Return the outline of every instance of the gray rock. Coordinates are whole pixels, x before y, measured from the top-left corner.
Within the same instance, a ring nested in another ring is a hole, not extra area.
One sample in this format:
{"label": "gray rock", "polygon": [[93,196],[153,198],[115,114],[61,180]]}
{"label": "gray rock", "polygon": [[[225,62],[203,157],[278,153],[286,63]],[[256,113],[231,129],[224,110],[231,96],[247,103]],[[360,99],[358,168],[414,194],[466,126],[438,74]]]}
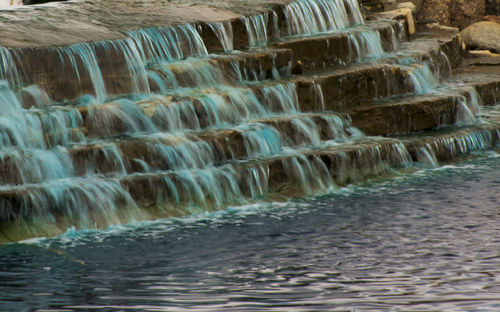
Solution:
{"label": "gray rock", "polygon": [[494,52],[500,52],[500,24],[494,22],[488,21],[482,21],[473,24],[461,31],[461,36],[463,41],[468,49],[479,49],[488,50]]}

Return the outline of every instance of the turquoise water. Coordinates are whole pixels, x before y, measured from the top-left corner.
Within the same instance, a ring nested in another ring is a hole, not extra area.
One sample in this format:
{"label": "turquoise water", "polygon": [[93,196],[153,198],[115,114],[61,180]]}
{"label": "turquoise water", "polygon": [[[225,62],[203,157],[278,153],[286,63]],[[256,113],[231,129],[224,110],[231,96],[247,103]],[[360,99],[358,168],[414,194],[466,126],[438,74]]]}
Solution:
{"label": "turquoise water", "polygon": [[231,208],[224,212],[124,226],[115,226],[105,231],[69,232],[60,237],[8,244],[0,247],[0,311],[319,311],[435,310],[462,311],[500,311],[500,157],[494,153],[481,158],[435,169],[426,169],[398,176],[390,181],[378,182],[339,190],[334,194],[284,203],[262,204]]}

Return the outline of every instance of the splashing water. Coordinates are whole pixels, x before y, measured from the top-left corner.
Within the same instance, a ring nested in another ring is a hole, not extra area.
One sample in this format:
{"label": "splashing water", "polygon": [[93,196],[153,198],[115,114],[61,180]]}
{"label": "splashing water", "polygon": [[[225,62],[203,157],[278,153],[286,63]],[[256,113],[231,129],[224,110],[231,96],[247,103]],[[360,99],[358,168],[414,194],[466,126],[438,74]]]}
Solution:
{"label": "splashing water", "polygon": [[356,33],[350,33],[349,37],[351,44],[356,52],[357,61],[360,62],[366,59],[377,59],[382,57],[386,54],[383,49],[379,32],[375,30],[369,30]]}
{"label": "splashing water", "polygon": [[15,86],[20,86],[21,84],[20,78],[14,59],[10,50],[6,48],[0,46],[0,80],[7,80]]}
{"label": "splashing water", "polygon": [[268,42],[268,35],[267,31],[268,27],[268,19],[269,19],[267,14],[258,14],[260,15],[245,16],[241,18],[245,25],[249,39],[249,47],[253,48],[266,46]]}
{"label": "splashing water", "polygon": [[[344,0],[298,0],[287,5],[284,12],[286,19],[289,36],[311,34],[344,29],[355,24],[363,24],[362,14],[357,1],[347,1],[347,9]],[[352,18],[352,24],[350,18]]]}
{"label": "splashing water", "polygon": [[202,39],[194,26],[189,24],[172,27],[167,27],[149,28],[128,32],[127,36],[134,40],[142,59],[145,64],[156,64],[166,62],[171,62],[175,60],[179,60],[189,56],[207,56],[208,53]]}
{"label": "splashing water", "polygon": [[220,42],[222,47],[223,47],[224,52],[228,52],[233,51],[233,32],[232,25],[230,21],[226,21],[222,22],[218,22],[208,23],[208,25],[216,35]]}

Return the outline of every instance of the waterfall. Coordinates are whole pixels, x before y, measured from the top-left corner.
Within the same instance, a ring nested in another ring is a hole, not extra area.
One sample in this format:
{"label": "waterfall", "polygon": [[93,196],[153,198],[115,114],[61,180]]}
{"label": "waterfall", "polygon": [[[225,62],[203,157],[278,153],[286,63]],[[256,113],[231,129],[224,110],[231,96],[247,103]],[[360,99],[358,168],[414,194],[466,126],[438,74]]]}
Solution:
{"label": "waterfall", "polygon": [[[413,158],[437,167],[445,149],[450,156],[491,147],[497,138],[491,131],[465,132],[461,135],[418,141],[366,136],[353,112],[374,104],[372,100],[385,97],[382,101],[400,100],[395,95],[438,93],[441,79],[451,74],[451,65],[443,51],[419,57],[411,51],[395,55],[384,52],[381,35],[391,32],[393,46],[405,39],[404,24],[377,22],[377,30],[365,26],[357,0],[297,0],[284,5],[282,17],[278,10],[241,17],[236,23],[245,29],[233,29],[230,21],[211,22],[201,26],[191,24],[156,27],[127,31],[123,39],[46,48],[47,53],[60,61],[52,71],[51,64],[43,64],[36,68],[17,68],[18,64],[39,54],[38,48],[0,50],[0,223],[42,221],[55,226],[85,228],[101,227],[116,223],[205,212],[258,200],[274,200],[275,195],[290,197],[330,192],[343,185],[386,173],[393,168],[404,168],[413,163]],[[321,53],[332,53],[338,42],[348,55],[335,62],[342,65],[329,71],[291,75],[292,64],[313,61],[296,57],[308,42],[296,36],[317,35],[313,39]],[[449,95],[452,113],[438,117],[439,122],[463,126],[477,123],[481,105],[479,92],[462,88],[459,93]],[[225,54],[209,54],[199,32],[207,27],[212,31],[210,40],[218,40]],[[233,39],[241,31],[248,36],[248,51],[234,51]],[[341,111],[327,111],[336,108],[338,94],[350,95]],[[36,84],[21,79],[31,79],[31,71],[47,74]],[[68,92],[57,96],[57,90],[66,86],[62,73],[68,75]],[[287,37],[280,37],[280,26],[286,26]],[[282,42],[300,47],[278,48]]]}
{"label": "waterfall", "polygon": [[457,106],[456,124],[468,124],[476,122],[478,117],[476,117],[481,115],[481,108],[480,110],[481,102],[480,97],[475,89],[471,89],[466,95],[457,95],[456,98]]}
{"label": "waterfall", "polygon": [[482,129],[467,133],[459,131],[457,134],[444,136],[444,137],[435,139],[428,143],[426,143],[417,149],[417,160],[420,162],[425,163],[433,167],[439,167],[439,158],[445,161],[461,155],[466,155],[476,151],[482,151],[490,149],[495,146],[498,138],[498,132],[486,129]]}
{"label": "waterfall", "polygon": [[222,22],[218,22],[208,23],[208,25],[216,35],[220,42],[222,47],[223,47],[224,52],[229,52],[233,51],[233,32],[232,25],[230,21],[226,21]]}
{"label": "waterfall", "polygon": [[71,66],[80,84],[83,73],[82,70],[86,71],[91,80],[96,97],[99,102],[103,102],[107,96],[106,89],[99,64],[98,63],[94,44],[78,44],[67,47],[59,47],[55,48],[59,56],[59,59],[62,64]]}
{"label": "waterfall", "polygon": [[134,40],[142,59],[145,64],[155,64],[179,60],[189,56],[207,56],[208,53],[202,39],[194,26],[190,24],[170,27],[163,27],[147,28],[135,31],[127,32],[127,36]]}
{"label": "waterfall", "polygon": [[370,30],[354,33],[349,33],[349,39],[356,53],[357,57],[357,61],[360,62],[366,59],[375,59],[380,58],[385,55],[382,45],[380,35],[378,31],[374,30]]}
{"label": "waterfall", "polygon": [[284,12],[286,19],[289,36],[311,34],[344,29],[355,24],[363,24],[363,21],[359,4],[354,0],[347,1],[347,8],[344,0],[297,0],[287,5]]}
{"label": "waterfall", "polygon": [[241,18],[245,25],[247,32],[249,40],[249,47],[262,47],[267,45],[268,41],[268,32],[267,34],[268,26],[268,14],[260,14],[258,15],[245,16]]}
{"label": "waterfall", "polygon": [[19,74],[14,59],[10,50],[6,48],[0,46],[0,80],[6,80],[10,82],[13,86],[17,86],[21,85]]}
{"label": "waterfall", "polygon": [[404,58],[398,59],[398,63],[402,66],[403,69],[407,70],[409,75],[409,79],[414,88],[416,94],[421,94],[419,95],[427,94],[434,90],[439,84],[439,73],[437,73],[433,70],[431,60],[425,61],[412,57],[406,57]]}

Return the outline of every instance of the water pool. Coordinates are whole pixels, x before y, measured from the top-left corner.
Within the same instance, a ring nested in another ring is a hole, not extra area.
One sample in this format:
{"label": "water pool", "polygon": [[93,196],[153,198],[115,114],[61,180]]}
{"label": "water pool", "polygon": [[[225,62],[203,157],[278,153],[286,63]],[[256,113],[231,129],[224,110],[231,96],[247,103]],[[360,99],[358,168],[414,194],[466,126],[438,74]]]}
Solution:
{"label": "water pool", "polygon": [[218,213],[123,226],[114,226],[105,231],[68,231],[65,235],[50,239],[39,239],[0,246],[0,311],[308,311],[447,310],[459,311],[500,311],[500,157],[494,153],[477,159],[435,169],[425,169],[393,179],[339,190],[334,194],[284,203],[262,204],[233,208]]}

